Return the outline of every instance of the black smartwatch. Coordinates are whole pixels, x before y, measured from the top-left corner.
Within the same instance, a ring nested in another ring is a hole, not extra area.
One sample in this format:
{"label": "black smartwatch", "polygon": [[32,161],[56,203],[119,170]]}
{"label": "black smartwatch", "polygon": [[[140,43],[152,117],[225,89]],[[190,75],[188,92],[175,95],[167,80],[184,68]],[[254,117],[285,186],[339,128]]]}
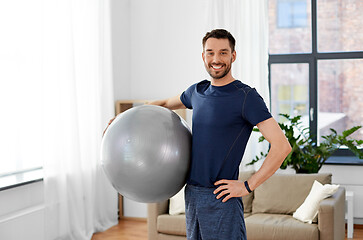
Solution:
{"label": "black smartwatch", "polygon": [[251,193],[252,192],[249,186],[247,181],[245,181],[244,184],[248,192]]}

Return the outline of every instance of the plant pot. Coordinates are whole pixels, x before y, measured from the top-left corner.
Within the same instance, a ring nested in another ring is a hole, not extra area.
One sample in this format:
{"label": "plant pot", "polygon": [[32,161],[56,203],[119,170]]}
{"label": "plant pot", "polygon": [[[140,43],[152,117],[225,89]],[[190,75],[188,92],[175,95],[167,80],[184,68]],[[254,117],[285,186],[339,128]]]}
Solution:
{"label": "plant pot", "polygon": [[305,174],[312,173],[307,169],[303,169],[304,168],[295,171],[297,172],[295,173],[300,174]]}

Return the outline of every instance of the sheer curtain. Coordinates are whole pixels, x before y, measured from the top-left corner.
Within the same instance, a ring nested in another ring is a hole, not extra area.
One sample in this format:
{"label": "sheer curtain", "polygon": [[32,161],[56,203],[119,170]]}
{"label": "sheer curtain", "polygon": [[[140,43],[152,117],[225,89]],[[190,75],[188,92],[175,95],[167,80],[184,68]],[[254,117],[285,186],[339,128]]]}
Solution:
{"label": "sheer curtain", "polygon": [[43,93],[42,97],[43,109],[42,133],[45,204],[45,239],[72,239],[76,240],[91,239],[93,232],[104,230],[117,223],[117,194],[105,177],[100,165],[99,152],[103,129],[114,114],[113,105],[111,66],[109,1],[101,0],[43,0],[43,84]]}
{"label": "sheer curtain", "polygon": [[[236,46],[237,58],[232,67],[233,76],[250,86],[255,87],[260,94],[264,99],[269,108],[268,64],[268,0],[212,0],[207,3],[209,3],[207,15],[207,25],[209,29],[224,28],[231,32],[236,40]],[[245,163],[249,162],[264,149],[268,148],[267,144],[258,143],[258,134],[252,133],[243,158],[241,168],[246,170]],[[256,169],[260,167],[260,164],[253,167]]]}

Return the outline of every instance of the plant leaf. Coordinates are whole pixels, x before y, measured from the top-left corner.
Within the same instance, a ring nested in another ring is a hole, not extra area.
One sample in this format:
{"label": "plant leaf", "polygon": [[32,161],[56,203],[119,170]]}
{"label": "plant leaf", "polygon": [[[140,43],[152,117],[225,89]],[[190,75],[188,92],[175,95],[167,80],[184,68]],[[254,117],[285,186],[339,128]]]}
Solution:
{"label": "plant leaf", "polygon": [[362,127],[360,126],[356,126],[354,127],[353,127],[347,130],[343,131],[342,136],[343,134],[344,139],[345,138],[350,135],[354,133],[356,131]]}

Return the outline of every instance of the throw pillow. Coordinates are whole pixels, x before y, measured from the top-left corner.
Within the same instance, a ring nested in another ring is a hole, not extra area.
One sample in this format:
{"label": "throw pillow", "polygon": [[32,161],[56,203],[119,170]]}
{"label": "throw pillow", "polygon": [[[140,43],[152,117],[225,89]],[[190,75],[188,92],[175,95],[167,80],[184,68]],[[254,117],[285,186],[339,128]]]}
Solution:
{"label": "throw pillow", "polygon": [[184,193],[185,185],[178,193],[171,198],[170,197],[169,206],[169,214],[172,215],[184,214],[185,212],[185,204]]}
{"label": "throw pillow", "polygon": [[293,215],[293,217],[303,222],[306,222],[311,224],[315,218],[316,218],[318,213],[319,203],[324,199],[332,195],[338,190],[339,186],[340,185],[336,185],[328,184],[323,185],[319,182],[315,180],[312,187],[310,192],[303,203],[296,211]]}

